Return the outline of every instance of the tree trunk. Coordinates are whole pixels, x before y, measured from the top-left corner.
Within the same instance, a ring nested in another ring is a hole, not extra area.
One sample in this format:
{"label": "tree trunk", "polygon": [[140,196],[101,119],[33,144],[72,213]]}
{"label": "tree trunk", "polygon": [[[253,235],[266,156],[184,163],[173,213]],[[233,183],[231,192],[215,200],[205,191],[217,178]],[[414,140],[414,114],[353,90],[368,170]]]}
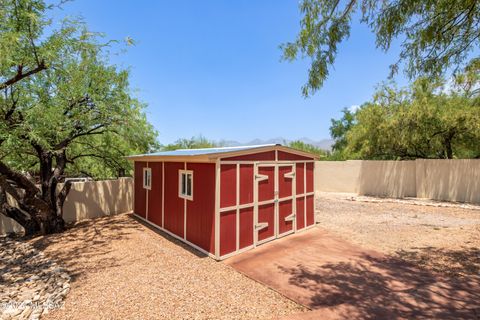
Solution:
{"label": "tree trunk", "polygon": [[[65,162],[63,158],[65,154],[57,155],[57,167],[52,171],[52,154],[43,154],[40,158],[40,170],[41,190],[31,181],[26,176],[11,169],[6,165],[0,161],[0,212],[16,221],[25,229],[25,235],[29,236],[37,233],[46,234],[56,233],[64,231],[65,227],[65,222],[63,219],[63,205],[71,187],[71,183],[66,183],[60,191],[57,190],[58,181],[64,170]],[[14,198],[16,203],[8,203],[7,194]]]}

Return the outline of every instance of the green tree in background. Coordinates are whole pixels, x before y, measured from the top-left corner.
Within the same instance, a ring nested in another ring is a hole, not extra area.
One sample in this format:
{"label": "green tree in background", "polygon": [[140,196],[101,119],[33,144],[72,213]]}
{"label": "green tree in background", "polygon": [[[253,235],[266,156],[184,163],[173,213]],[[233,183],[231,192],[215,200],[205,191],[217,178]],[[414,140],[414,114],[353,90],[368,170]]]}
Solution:
{"label": "green tree in background", "polygon": [[[59,29],[45,33],[51,22],[45,18],[48,8],[43,1],[27,0],[0,0],[0,204],[0,212],[23,226],[26,234],[59,232],[64,229],[63,204],[71,186],[68,182],[60,188],[59,184],[65,175],[83,173],[97,177],[114,176],[130,168],[130,164],[121,157],[129,154],[147,152],[156,146],[156,132],[146,120],[142,104],[131,95],[128,80],[128,71],[120,69],[108,62],[109,44],[102,43],[99,35],[88,31],[85,25],[76,21],[63,21]],[[14,198],[17,204],[13,206],[6,195]]]}
{"label": "green tree in background", "polygon": [[283,57],[288,60],[295,60],[299,55],[311,57],[311,63],[308,73],[308,80],[302,89],[304,96],[309,96],[321,87],[328,76],[330,67],[334,64],[339,44],[349,37],[353,16],[359,10],[361,22],[369,26],[376,36],[376,46],[384,51],[388,51],[395,39],[402,41],[399,59],[391,65],[391,76],[397,72],[400,65],[404,65],[406,74],[412,79],[422,75],[431,78],[439,77],[451,68],[460,70],[468,61],[469,54],[480,45],[480,5],[478,0],[389,0],[385,1],[371,0],[303,0],[299,6],[302,14],[301,29],[295,41],[282,45]]}
{"label": "green tree in background", "polygon": [[429,79],[421,78],[416,81],[407,89],[398,89],[393,86],[382,86],[375,95],[373,101],[364,104],[353,114],[354,121],[351,120],[352,115],[345,113],[343,119],[332,121],[332,130],[337,130],[339,123],[352,123],[351,127],[336,137],[336,145],[341,146],[337,150],[343,154],[344,158],[357,159],[394,159],[439,158],[449,159],[456,158],[480,158],[480,101],[478,95],[479,82],[478,73],[476,80],[473,72],[462,73],[453,83],[448,83],[442,80],[433,81]]}
{"label": "green tree in background", "polygon": [[213,140],[209,140],[201,135],[200,136],[189,138],[191,139],[182,138],[184,139],[179,139],[172,144],[165,145],[161,149],[165,151],[168,151],[180,149],[195,149],[206,148],[223,147],[224,145],[223,143],[214,141]]}
{"label": "green tree in background", "polygon": [[299,140],[295,140],[288,143],[288,146],[295,149],[302,151],[308,152],[316,155],[322,158],[327,156],[327,152],[311,144],[309,144]]}

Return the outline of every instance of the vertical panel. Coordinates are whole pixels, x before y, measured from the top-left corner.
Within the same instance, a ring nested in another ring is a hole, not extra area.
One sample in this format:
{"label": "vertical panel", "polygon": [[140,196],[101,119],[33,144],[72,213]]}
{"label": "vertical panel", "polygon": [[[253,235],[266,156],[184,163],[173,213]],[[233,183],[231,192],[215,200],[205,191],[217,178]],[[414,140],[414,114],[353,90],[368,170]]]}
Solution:
{"label": "vertical panel", "polygon": [[275,170],[273,166],[267,166],[269,167],[261,166],[257,168],[260,175],[264,175],[268,176],[268,179],[261,181],[258,182],[258,201],[272,200],[274,199],[275,183]]}
{"label": "vertical panel", "polygon": [[307,191],[305,192],[313,192],[314,190],[314,175],[313,177],[314,169],[314,163],[313,163],[309,162],[311,163],[306,163],[306,187]]}
{"label": "vertical panel", "polygon": [[159,226],[162,226],[162,162],[150,162],[149,165],[152,173],[151,178],[151,190],[149,191],[148,210],[148,220]]}
{"label": "vertical panel", "polygon": [[312,195],[308,196],[307,195],[306,202],[307,222],[308,227],[309,226],[314,224],[314,196]]}
{"label": "vertical panel", "polygon": [[236,209],[231,211],[221,213],[220,220],[220,255],[224,255],[236,251]]}
{"label": "vertical panel", "polygon": [[186,239],[190,242],[209,252],[214,253],[214,226],[215,204],[215,164],[205,163],[187,163],[187,170],[193,170],[193,201],[187,200]]}
{"label": "vertical panel", "polygon": [[254,230],[254,224],[253,207],[248,207],[250,208],[245,208],[240,210],[240,232],[239,230],[240,236],[240,249],[253,245],[254,238],[253,234]]}
{"label": "vertical panel", "polygon": [[228,207],[236,205],[236,164],[222,164],[221,167],[220,195],[220,208]]}
{"label": "vertical panel", "polygon": [[305,203],[304,197],[301,197],[296,199],[296,206],[297,204],[296,211],[296,222],[297,230],[303,229],[305,226],[305,217],[304,213],[305,211],[305,207],[304,203]]}
{"label": "vertical panel", "polygon": [[261,241],[265,239],[269,238],[275,235],[275,207],[274,203],[263,205],[258,207],[258,220],[259,224],[266,223],[267,225],[266,227],[258,231],[258,240]]}
{"label": "vertical panel", "polygon": [[178,192],[179,183],[178,178],[179,170],[183,170],[185,163],[165,162],[164,168],[165,180],[165,188],[164,193],[165,197],[164,218],[164,228],[181,237],[184,237],[184,199],[179,197]]}
{"label": "vertical panel", "polygon": [[254,173],[254,169],[253,165],[247,164],[241,164],[240,167],[240,204],[247,204],[253,202],[253,193]]}
{"label": "vertical panel", "polygon": [[303,194],[304,192],[304,163],[296,163],[296,193],[299,194]]}
{"label": "vertical panel", "polygon": [[143,168],[146,167],[146,162],[135,162],[134,169],[135,170],[134,175],[134,212],[141,217],[146,218],[146,191],[143,187]]}
{"label": "vertical panel", "polygon": [[285,175],[292,172],[294,167],[290,166],[279,166],[279,197],[281,198],[288,197],[292,195],[293,183],[293,179],[288,177],[285,177]]}
{"label": "vertical panel", "polygon": [[293,213],[292,202],[292,200],[287,200],[285,201],[279,202],[279,234],[282,234],[290,231],[293,230],[293,222],[292,220],[286,221],[285,218]]}

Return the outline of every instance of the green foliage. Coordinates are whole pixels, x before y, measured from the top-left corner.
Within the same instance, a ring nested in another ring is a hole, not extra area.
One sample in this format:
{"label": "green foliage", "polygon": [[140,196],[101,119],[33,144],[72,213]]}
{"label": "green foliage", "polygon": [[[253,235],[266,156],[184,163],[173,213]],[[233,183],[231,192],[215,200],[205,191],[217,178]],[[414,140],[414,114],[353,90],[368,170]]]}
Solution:
{"label": "green foliage", "polygon": [[[480,158],[480,101],[476,92],[479,82],[471,83],[465,91],[465,79],[473,76],[467,72],[459,77],[455,83],[449,83],[439,80],[433,82],[429,79],[421,78],[416,81],[407,89],[397,89],[391,86],[381,86],[372,101],[364,104],[354,115],[353,125],[346,131],[336,137],[336,141],[341,142],[341,147],[335,150],[342,153],[344,158],[357,159],[394,159],[437,158]],[[351,115],[344,114],[342,120],[332,121],[332,127],[336,124],[349,121]]]}
{"label": "green foliage", "polygon": [[35,176],[41,171],[40,161],[42,156],[51,158],[54,166],[62,157],[66,161],[65,174],[70,175],[84,174],[98,178],[106,178],[129,172],[132,166],[123,157],[130,154],[150,152],[157,147],[156,132],[147,121],[143,110],[145,106],[132,96],[128,81],[129,72],[110,64],[108,57],[112,42],[104,42],[100,34],[89,32],[86,25],[79,21],[63,20],[58,29],[51,30],[51,22],[45,18],[48,8],[43,1],[25,0],[0,0],[0,86],[2,93],[0,100],[0,158],[13,169],[31,172]]}
{"label": "green foliage", "polygon": [[340,151],[345,149],[347,143],[346,138],[346,133],[353,127],[355,120],[355,115],[353,110],[353,112],[346,108],[342,110],[343,115],[341,119],[335,120],[337,119],[331,119],[331,123],[330,132],[331,136],[334,140],[334,143],[332,147],[332,151]]}
{"label": "green foliage", "polygon": [[193,149],[208,148],[221,147],[225,145],[220,142],[216,142],[212,140],[209,140],[201,135],[199,136],[190,138],[190,139],[183,138],[176,141],[172,144],[164,145],[161,149],[165,151],[175,150],[180,149]]}
{"label": "green foliage", "polygon": [[325,157],[327,154],[327,152],[311,144],[309,144],[299,140],[295,140],[288,143],[288,146],[295,149],[302,151],[308,152],[316,155],[320,157]]}
{"label": "green foliage", "polygon": [[303,17],[301,21],[301,30],[294,42],[290,42],[282,45],[284,59],[295,60],[299,55],[311,57],[311,64],[308,74],[308,81],[302,88],[304,96],[308,96],[321,88],[337,55],[338,45],[350,35],[352,17],[358,10],[361,15],[361,22],[367,24],[376,35],[376,46],[386,52],[396,38],[402,40],[402,48],[398,60],[391,65],[391,75],[395,74],[403,62],[405,66],[405,73],[412,79],[418,76],[438,77],[451,67],[462,68],[472,50],[479,47],[480,27],[480,7],[477,0],[463,0],[459,1],[449,0],[391,0],[387,1],[369,0],[350,0],[346,1],[330,0],[302,0],[300,7]]}

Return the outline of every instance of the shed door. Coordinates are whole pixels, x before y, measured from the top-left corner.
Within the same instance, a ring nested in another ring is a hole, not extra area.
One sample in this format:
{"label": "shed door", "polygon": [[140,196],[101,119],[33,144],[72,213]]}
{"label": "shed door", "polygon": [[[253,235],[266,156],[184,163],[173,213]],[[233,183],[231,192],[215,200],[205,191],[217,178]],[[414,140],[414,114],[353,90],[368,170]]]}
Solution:
{"label": "shed door", "polygon": [[260,164],[256,166],[255,175],[255,190],[254,194],[256,206],[255,207],[255,235],[255,244],[260,244],[276,238],[276,187],[275,178],[277,169],[275,165],[262,165]]}
{"label": "shed door", "polygon": [[284,236],[294,232],[295,214],[296,209],[294,204],[295,184],[295,168],[293,164],[280,164],[278,167],[278,213],[277,217],[278,221],[278,231],[277,233],[278,237]]}
{"label": "shed door", "polygon": [[256,204],[254,213],[255,229],[255,244],[257,245],[294,232],[295,228],[295,216],[296,208],[294,204],[295,188],[295,168],[294,164],[257,164],[255,170],[255,188],[254,195]]}

